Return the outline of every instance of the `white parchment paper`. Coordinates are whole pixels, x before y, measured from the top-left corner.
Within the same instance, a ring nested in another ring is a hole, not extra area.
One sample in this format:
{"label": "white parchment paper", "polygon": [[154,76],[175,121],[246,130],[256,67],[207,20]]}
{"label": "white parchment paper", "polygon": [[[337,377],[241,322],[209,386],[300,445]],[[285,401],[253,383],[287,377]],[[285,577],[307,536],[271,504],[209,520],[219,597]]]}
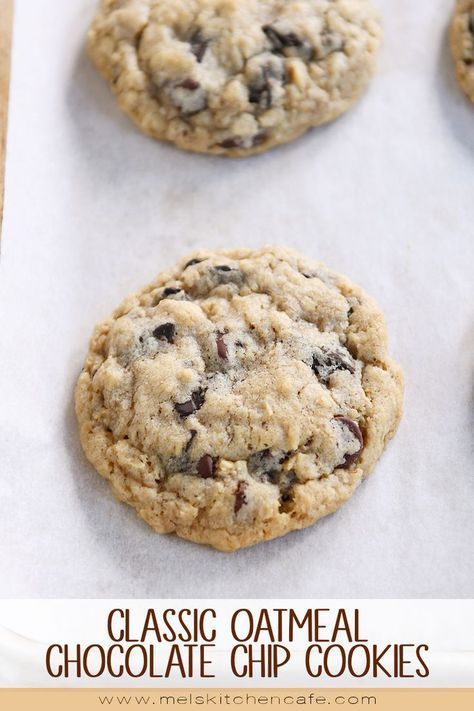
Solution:
{"label": "white parchment paper", "polygon": [[[474,109],[457,89],[445,33],[453,3],[446,1],[378,0],[385,17],[386,37],[376,78],[362,101],[348,115],[292,144],[257,158],[236,161],[186,154],[142,136],[117,109],[113,97],[84,54],[83,39],[95,6],[95,0],[16,0],[5,214],[0,271],[0,517],[2,522],[0,595],[4,597],[471,597],[473,588],[473,430]],[[93,325],[108,314],[126,294],[146,284],[157,272],[194,247],[255,246],[271,242],[291,245],[353,278],[377,298],[388,318],[392,353],[406,368],[406,412],[398,434],[371,477],[342,510],[307,530],[230,556],[176,539],[155,534],[126,506],[117,502],[80,452],[71,396]]]}

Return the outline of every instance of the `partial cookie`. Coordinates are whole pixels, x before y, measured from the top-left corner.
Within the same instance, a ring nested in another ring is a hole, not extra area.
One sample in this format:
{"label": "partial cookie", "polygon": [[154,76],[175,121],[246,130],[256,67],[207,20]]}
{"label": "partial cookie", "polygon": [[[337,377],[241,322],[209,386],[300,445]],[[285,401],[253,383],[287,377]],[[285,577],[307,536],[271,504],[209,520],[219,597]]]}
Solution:
{"label": "partial cookie", "polygon": [[460,84],[469,99],[474,102],[474,0],[458,0],[455,13],[451,24],[450,33],[450,39],[452,52],[455,60],[457,77]]}
{"label": "partial cookie", "polygon": [[292,140],[310,128],[334,119],[349,108],[366,87],[374,71],[375,59],[381,36],[380,21],[370,0],[182,0],[103,0],[89,34],[89,51],[98,68],[111,86],[123,110],[146,132],[159,139],[171,141],[182,149],[235,156],[253,154]]}
{"label": "partial cookie", "polygon": [[402,376],[400,368],[388,358],[383,316],[373,301],[347,279],[289,249],[270,247],[259,250],[200,251],[158,277],[149,287],[125,300],[112,317],[96,327],[76,392],[76,407],[84,452],[101,475],[110,481],[116,497],[130,504],[158,532],[175,534],[228,552],[308,526],[341,506],[369,473],[397,428],[402,408]]}

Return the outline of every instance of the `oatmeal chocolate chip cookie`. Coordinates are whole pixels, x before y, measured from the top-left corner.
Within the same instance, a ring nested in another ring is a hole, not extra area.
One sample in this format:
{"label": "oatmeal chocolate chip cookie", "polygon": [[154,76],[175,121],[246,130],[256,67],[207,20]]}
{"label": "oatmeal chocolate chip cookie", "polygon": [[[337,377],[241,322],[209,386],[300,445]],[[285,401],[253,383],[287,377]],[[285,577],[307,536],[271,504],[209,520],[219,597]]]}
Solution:
{"label": "oatmeal chocolate chip cookie", "polygon": [[199,252],[158,277],[149,287],[125,300],[110,318],[96,327],[76,392],[76,407],[83,449],[93,465],[111,484],[116,497],[130,504],[157,532],[172,533],[228,552],[308,526],[343,505],[370,471],[397,427],[402,407],[402,377],[400,369],[388,358],[383,317],[374,302],[345,278],[289,249],[269,247],[259,250]]}
{"label": "oatmeal chocolate chip cookie", "polygon": [[170,141],[187,150],[237,156],[249,155],[292,140],[310,128],[333,119],[348,109],[366,87],[374,71],[375,59],[381,36],[380,22],[370,0],[103,0],[89,34],[89,51],[99,70],[110,84],[122,108],[142,129],[156,138]]}
{"label": "oatmeal chocolate chip cookie", "polygon": [[454,16],[451,24],[450,33],[451,48],[455,60],[457,77],[460,84],[469,99],[474,102],[474,0],[458,0]]}

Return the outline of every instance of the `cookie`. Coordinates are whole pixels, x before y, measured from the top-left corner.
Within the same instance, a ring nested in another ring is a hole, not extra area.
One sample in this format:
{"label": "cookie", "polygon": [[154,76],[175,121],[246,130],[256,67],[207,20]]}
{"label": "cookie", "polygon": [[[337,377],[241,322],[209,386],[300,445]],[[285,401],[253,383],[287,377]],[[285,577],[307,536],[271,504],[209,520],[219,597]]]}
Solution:
{"label": "cookie", "polygon": [[88,44],[91,57],[114,91],[123,110],[149,135],[169,141],[186,150],[235,156],[249,155],[292,140],[312,127],[332,120],[348,109],[366,87],[374,71],[375,59],[381,36],[380,22],[371,0],[181,0],[104,0],[90,30]]}
{"label": "cookie", "polygon": [[474,0],[458,0],[455,12],[450,29],[450,39],[451,47],[455,62],[457,78],[462,88],[470,100],[474,102]]}
{"label": "cookie", "polygon": [[190,256],[171,270],[160,274],[150,286],[126,299],[113,315],[95,328],[87,359],[76,389],[76,408],[83,448],[90,462],[110,483],[116,496],[137,509],[140,516],[158,532],[170,533],[229,552],[308,526],[343,505],[375,464],[398,425],[402,407],[402,373],[388,357],[383,316],[374,302],[349,280],[291,250],[267,246],[261,250],[201,251]]}

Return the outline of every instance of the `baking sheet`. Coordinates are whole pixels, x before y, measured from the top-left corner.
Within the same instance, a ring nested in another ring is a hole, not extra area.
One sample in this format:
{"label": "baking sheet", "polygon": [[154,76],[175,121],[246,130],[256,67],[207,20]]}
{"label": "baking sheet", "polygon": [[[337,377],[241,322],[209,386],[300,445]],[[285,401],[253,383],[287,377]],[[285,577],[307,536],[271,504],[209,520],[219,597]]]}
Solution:
{"label": "baking sheet", "polygon": [[[142,136],[118,110],[112,97],[84,54],[83,39],[95,7],[95,0],[16,0],[4,227],[0,271],[0,411],[1,493],[0,596],[5,597],[472,597],[473,483],[473,200],[474,110],[456,87],[445,34],[452,2],[378,1],[385,17],[386,36],[377,76],[363,100],[341,119],[292,144],[257,158],[235,161],[186,154]],[[228,556],[172,537],[157,536],[126,506],[117,502],[80,452],[71,396],[93,325],[109,313],[124,295],[141,287],[165,266],[195,247],[254,246],[270,243],[291,245],[353,278],[377,298],[388,318],[392,353],[405,367],[407,383],[405,416],[397,436],[370,478],[343,509],[308,530]]]}

